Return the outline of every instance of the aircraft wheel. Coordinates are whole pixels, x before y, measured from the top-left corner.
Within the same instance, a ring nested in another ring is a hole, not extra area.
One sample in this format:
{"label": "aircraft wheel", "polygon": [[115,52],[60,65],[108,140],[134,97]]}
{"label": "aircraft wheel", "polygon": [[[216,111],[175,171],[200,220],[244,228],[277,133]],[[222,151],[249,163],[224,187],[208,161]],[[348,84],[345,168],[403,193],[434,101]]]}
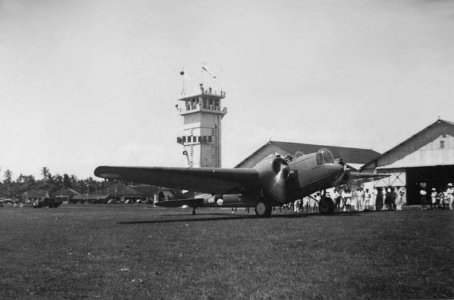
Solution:
{"label": "aircraft wheel", "polygon": [[325,197],[321,199],[319,203],[319,210],[321,214],[333,214],[335,210],[335,206],[334,202],[331,198],[327,197]]}
{"label": "aircraft wheel", "polygon": [[258,202],[255,207],[255,212],[257,216],[262,217],[267,217],[271,216],[271,212],[272,208],[270,204],[265,202],[260,201],[262,202]]}

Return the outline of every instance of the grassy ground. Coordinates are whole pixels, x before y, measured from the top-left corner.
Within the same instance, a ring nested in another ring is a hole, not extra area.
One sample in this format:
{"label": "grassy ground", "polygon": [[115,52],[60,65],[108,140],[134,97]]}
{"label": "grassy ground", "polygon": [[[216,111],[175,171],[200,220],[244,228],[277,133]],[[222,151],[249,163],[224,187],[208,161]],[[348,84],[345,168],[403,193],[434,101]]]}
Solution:
{"label": "grassy ground", "polygon": [[355,213],[330,216],[285,214],[275,215],[268,219],[261,219],[245,214],[243,209],[233,216],[229,210],[215,209],[198,210],[199,215],[192,216],[189,210],[152,208],[148,206],[64,206],[54,209],[0,207],[0,299],[19,298],[31,299],[40,298],[115,298],[119,299],[164,298],[188,299],[213,298],[395,298],[454,298],[454,211],[424,211],[408,208],[401,212]]}

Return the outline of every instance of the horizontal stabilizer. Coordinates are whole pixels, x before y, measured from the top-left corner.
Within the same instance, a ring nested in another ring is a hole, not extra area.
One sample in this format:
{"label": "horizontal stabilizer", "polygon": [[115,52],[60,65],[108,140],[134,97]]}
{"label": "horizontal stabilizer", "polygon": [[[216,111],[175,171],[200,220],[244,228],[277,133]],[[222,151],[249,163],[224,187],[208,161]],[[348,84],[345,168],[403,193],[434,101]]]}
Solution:
{"label": "horizontal stabilizer", "polygon": [[391,176],[388,174],[382,174],[366,173],[362,172],[350,171],[348,175],[348,179],[351,181],[358,182],[365,182],[374,181],[384,178]]}

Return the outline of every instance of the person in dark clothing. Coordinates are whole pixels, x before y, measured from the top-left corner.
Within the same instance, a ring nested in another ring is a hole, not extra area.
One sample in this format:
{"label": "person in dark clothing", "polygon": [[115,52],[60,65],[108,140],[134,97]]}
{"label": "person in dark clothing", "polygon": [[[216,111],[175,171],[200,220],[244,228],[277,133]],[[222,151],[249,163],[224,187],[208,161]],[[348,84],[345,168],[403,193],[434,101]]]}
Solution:
{"label": "person in dark clothing", "polygon": [[424,210],[427,209],[427,195],[426,188],[425,184],[421,184],[420,194],[421,204],[423,206],[420,208]]}
{"label": "person in dark clothing", "polygon": [[392,210],[392,196],[393,194],[390,187],[388,187],[386,191],[385,200],[385,204],[388,210]]}
{"label": "person in dark clothing", "polygon": [[377,188],[376,203],[376,211],[380,211],[382,209],[383,205],[383,199],[382,188]]}
{"label": "person in dark clothing", "polygon": [[396,210],[396,200],[398,196],[397,193],[397,189],[395,188],[391,188],[391,204],[390,202],[391,208],[392,210]]}

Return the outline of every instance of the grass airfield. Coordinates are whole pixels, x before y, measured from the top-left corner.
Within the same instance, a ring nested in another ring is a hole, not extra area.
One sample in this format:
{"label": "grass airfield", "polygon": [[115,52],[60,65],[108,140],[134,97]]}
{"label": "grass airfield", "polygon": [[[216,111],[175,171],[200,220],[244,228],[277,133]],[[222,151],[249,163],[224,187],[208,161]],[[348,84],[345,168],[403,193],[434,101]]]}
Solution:
{"label": "grass airfield", "polygon": [[56,209],[43,209],[0,207],[0,299],[60,299],[101,298],[129,299],[272,298],[374,298],[454,298],[454,211],[422,211],[418,208],[407,207],[402,212],[384,212],[344,213],[332,215],[276,213],[270,218],[261,219],[240,209],[233,215],[229,209],[197,209],[198,215],[192,217],[190,209],[168,209],[129,205],[64,205]]}

